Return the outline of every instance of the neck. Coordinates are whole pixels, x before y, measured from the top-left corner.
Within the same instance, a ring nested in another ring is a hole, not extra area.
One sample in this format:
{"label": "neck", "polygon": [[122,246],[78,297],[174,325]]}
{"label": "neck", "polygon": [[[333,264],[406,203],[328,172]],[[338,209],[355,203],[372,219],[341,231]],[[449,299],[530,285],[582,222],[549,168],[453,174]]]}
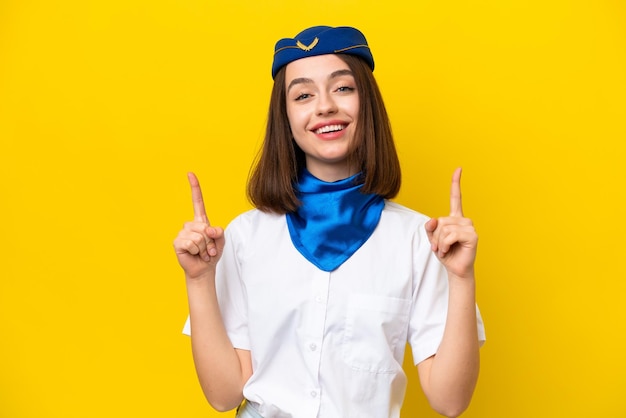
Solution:
{"label": "neck", "polygon": [[307,170],[316,178],[325,182],[334,182],[345,179],[354,175],[359,171],[349,168],[345,163],[340,166],[325,166],[321,167],[313,164],[307,164]]}

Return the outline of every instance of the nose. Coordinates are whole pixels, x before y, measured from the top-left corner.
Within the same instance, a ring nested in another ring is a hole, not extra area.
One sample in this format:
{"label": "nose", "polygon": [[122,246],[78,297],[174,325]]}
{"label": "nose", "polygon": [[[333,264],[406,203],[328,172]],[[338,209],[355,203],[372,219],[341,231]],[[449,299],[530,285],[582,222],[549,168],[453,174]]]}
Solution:
{"label": "nose", "polygon": [[318,116],[321,116],[329,114],[333,114],[337,112],[337,106],[331,94],[327,93],[320,93],[318,96],[317,107],[316,112]]}

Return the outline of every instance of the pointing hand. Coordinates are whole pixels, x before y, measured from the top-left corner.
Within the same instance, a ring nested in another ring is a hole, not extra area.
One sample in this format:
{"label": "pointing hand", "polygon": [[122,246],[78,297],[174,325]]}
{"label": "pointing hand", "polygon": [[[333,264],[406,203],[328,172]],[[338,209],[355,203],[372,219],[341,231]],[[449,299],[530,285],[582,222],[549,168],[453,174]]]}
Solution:
{"label": "pointing hand", "polygon": [[188,178],[191,189],[194,215],[194,220],[186,223],[174,241],[174,247],[179,263],[186,273],[189,278],[197,278],[214,269],[222,253],[224,245],[224,232],[222,228],[211,226],[206,213],[203,197],[199,182],[195,174],[189,173]]}
{"label": "pointing hand", "polygon": [[433,250],[450,275],[465,278],[474,278],[474,265],[476,254],[478,237],[471,220],[463,216],[460,182],[461,174],[461,168],[457,168],[453,174],[450,195],[450,213],[448,217],[432,218],[424,225]]}

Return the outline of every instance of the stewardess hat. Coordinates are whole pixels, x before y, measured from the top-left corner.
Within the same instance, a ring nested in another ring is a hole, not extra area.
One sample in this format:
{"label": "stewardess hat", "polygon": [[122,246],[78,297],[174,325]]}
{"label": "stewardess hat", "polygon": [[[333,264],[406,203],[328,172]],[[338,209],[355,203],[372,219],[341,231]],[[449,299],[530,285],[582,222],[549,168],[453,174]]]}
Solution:
{"label": "stewardess hat", "polygon": [[359,56],[366,61],[373,72],[374,66],[374,62],[373,57],[364,35],[358,29],[346,26],[340,27],[316,26],[304,30],[298,34],[293,38],[284,38],[279,40],[275,46],[273,63],[272,68],[272,78],[274,78],[279,69],[291,62],[306,57],[328,54],[347,54]]}

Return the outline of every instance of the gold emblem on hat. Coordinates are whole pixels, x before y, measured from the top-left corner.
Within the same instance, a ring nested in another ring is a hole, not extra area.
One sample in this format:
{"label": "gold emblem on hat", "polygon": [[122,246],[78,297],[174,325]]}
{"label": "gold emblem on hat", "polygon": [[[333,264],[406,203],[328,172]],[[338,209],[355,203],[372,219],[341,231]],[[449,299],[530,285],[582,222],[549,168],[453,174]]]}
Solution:
{"label": "gold emblem on hat", "polygon": [[310,45],[304,45],[302,42],[298,41],[296,42],[296,46],[301,49],[305,51],[309,51],[315,47],[319,41],[319,40],[316,36],[315,38],[311,43]]}

